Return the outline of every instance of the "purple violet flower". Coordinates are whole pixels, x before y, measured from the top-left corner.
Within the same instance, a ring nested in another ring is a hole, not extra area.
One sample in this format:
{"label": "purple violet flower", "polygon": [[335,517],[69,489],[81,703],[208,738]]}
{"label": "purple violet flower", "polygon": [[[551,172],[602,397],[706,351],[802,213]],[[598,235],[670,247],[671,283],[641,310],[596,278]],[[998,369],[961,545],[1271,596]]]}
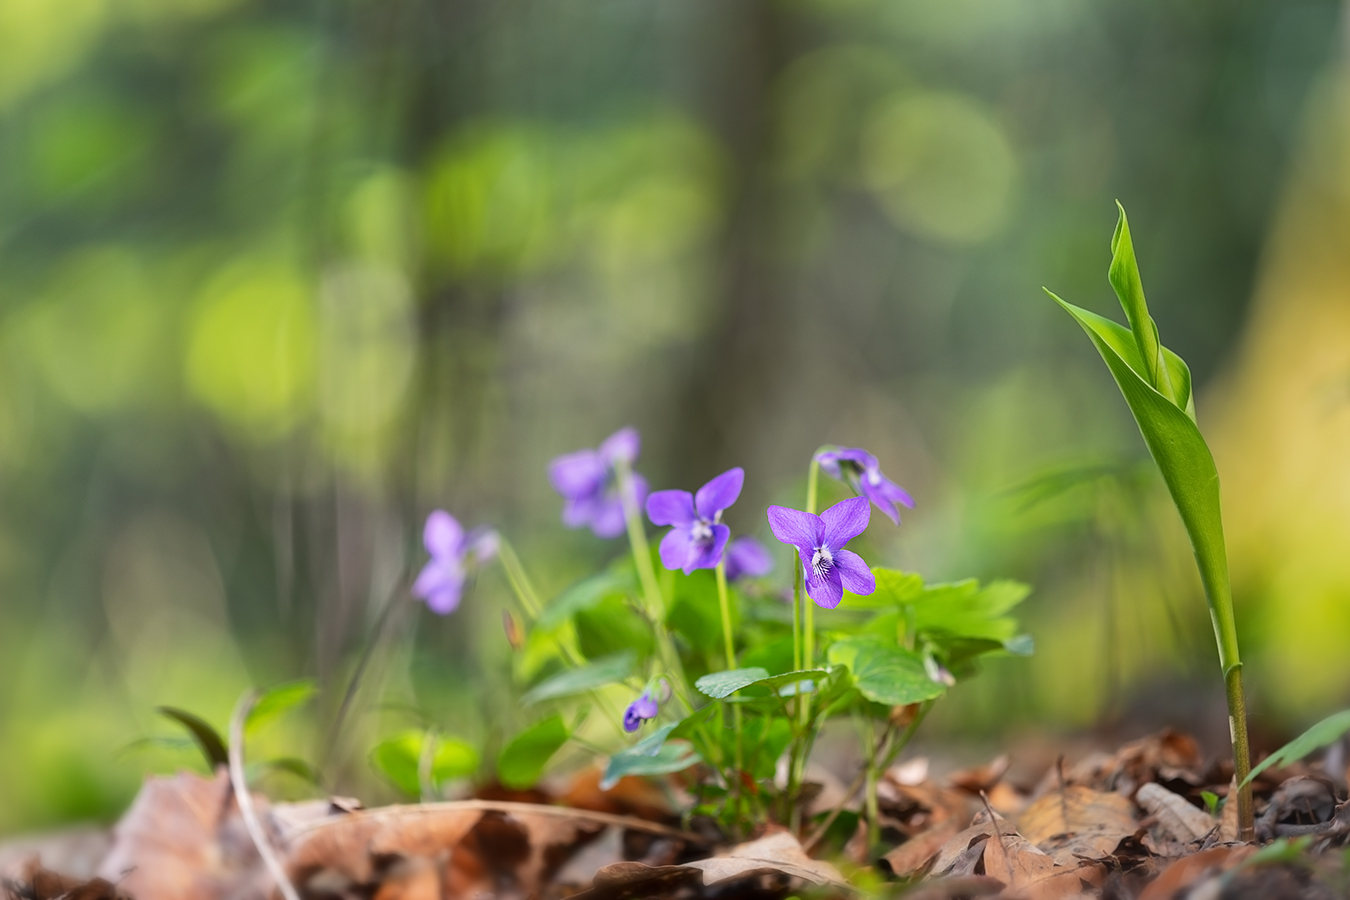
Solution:
{"label": "purple violet flower", "polygon": [[644,720],[655,718],[659,711],[658,703],[651,695],[651,691],[649,687],[626,708],[623,718],[623,724],[625,731],[630,733],[638,730]]}
{"label": "purple violet flower", "polygon": [[663,565],[670,570],[680,569],[687,575],[696,569],[716,567],[720,561],[731,530],[720,522],[722,513],[737,501],[743,486],[744,469],[736,467],[713,478],[694,495],[682,490],[666,490],[655,492],[647,498],[646,509],[650,520],[657,526],[675,525],[661,541],[659,551]]}
{"label": "purple violet flower", "polygon": [[729,581],[735,581],[743,577],[761,577],[768,574],[773,569],[773,557],[760,541],[750,535],[743,535],[731,540],[725,551],[726,569],[726,576]]}
{"label": "purple violet flower", "polygon": [[424,544],[431,557],[419,574],[411,589],[413,595],[425,601],[433,612],[444,615],[454,612],[459,604],[470,558],[480,563],[491,559],[497,553],[498,535],[490,529],[478,529],[467,535],[458,521],[448,512],[438,509],[429,514],[424,527]]}
{"label": "purple violet flower", "polygon": [[881,471],[876,457],[862,448],[835,448],[818,452],[816,458],[823,470],[834,478],[849,483],[860,495],[865,497],[896,524],[900,524],[899,504],[912,509],[915,504],[910,495],[896,483],[887,478]]}
{"label": "purple violet flower", "polygon": [[818,515],[779,506],[769,506],[767,515],[773,533],[780,542],[797,548],[803,568],[807,595],[822,608],[833,609],[840,603],[845,589],[857,595],[870,595],[875,589],[875,578],[861,557],[843,546],[866,529],[870,518],[870,507],[867,498],[856,497],[842,501]]}
{"label": "purple violet flower", "polygon": [[[625,531],[626,521],[616,475],[617,464],[622,460],[630,466],[636,461],[640,450],[640,436],[636,430],[630,427],[621,429],[609,437],[595,450],[587,449],[557,457],[549,465],[549,477],[555,489],[565,500],[562,518],[565,525],[570,528],[589,526],[595,535],[604,538],[617,537]],[[635,505],[640,509],[647,494],[648,487],[646,479],[634,472],[631,477]]]}

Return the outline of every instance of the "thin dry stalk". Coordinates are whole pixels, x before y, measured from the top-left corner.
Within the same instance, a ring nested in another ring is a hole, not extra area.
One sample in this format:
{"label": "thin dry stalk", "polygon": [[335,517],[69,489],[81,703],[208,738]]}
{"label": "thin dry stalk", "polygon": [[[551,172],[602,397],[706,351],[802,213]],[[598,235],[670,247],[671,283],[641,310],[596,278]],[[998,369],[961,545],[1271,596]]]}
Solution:
{"label": "thin dry stalk", "polygon": [[232,716],[229,733],[229,774],[235,797],[247,830],[258,852],[274,881],[286,900],[300,900],[300,896],[291,882],[273,849],[254,807],[245,776],[243,751],[247,718],[258,698],[257,690],[249,690],[239,701]]}

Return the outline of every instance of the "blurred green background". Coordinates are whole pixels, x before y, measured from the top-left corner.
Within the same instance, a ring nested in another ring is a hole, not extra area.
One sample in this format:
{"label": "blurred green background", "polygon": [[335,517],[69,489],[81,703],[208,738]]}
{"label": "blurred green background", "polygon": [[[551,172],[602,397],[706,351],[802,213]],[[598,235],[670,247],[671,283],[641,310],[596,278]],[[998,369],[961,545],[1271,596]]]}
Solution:
{"label": "blurred green background", "polygon": [[[1223,733],[1224,714],[1208,621],[1183,535],[1113,383],[1081,333],[1039,290],[1116,315],[1105,277],[1117,197],[1129,208],[1146,287],[1165,342],[1191,363],[1221,473],[1258,744],[1350,701],[1350,139],[1350,92],[1341,65],[1344,10],[1332,0],[1246,0],[1230,4],[1108,0],[273,0],[0,0],[0,834],[118,815],[146,772],[199,765],[190,749],[141,738],[178,735],[153,706],[185,706],[222,727],[244,688],[310,674],[328,689],[317,717],[330,715],[371,623],[403,571],[420,563],[420,518],[436,505],[510,533],[549,593],[623,549],[561,528],[545,463],[633,423],[645,436],[641,469],[657,487],[694,486],[733,464],[749,473],[731,525],[765,534],[764,504],[799,502],[809,453],[824,441],[868,447],[919,502],[898,531],[877,517],[867,558],[939,578],[1009,576],[1036,586],[1021,615],[1038,651],[960,689],[931,721],[935,734],[990,737],[1018,729],[1145,728],[1170,722]],[[505,585],[489,571],[456,616],[441,620],[410,604],[369,678],[334,788],[381,798],[364,756],[380,735],[425,721],[478,741],[488,735],[510,665],[499,619]],[[315,732],[302,721],[267,738],[292,755],[315,755]]]}

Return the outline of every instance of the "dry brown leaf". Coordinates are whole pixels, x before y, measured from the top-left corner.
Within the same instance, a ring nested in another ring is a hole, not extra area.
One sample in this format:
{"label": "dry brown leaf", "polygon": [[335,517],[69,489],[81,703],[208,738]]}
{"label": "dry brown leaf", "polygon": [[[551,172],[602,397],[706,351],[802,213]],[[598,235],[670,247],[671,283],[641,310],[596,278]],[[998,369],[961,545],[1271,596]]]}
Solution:
{"label": "dry brown leaf", "polygon": [[[1011,894],[1031,900],[1060,900],[1080,895],[1083,891],[1083,878],[1078,865],[1059,865],[1052,857],[1035,847],[1017,832],[1003,833],[1001,829],[984,844],[984,869],[987,876],[1004,881]],[[1091,867],[1086,867],[1089,873],[1095,875]]]}
{"label": "dry brown leaf", "polygon": [[631,776],[621,778],[610,790],[601,790],[600,785],[603,778],[603,769],[591,768],[583,771],[571,780],[566,791],[557,798],[558,804],[569,807],[607,813],[633,815],[653,821],[667,820],[675,816],[666,793],[658,783],[650,778]]}
{"label": "dry brown leaf", "polygon": [[987,793],[987,799],[991,808],[1002,815],[1009,816],[1015,816],[1021,813],[1027,806],[1027,796],[1009,784],[1005,781],[1001,781],[990,789]]}
{"label": "dry brown leaf", "polygon": [[1237,796],[1237,779],[1235,775],[1230,782],[1227,796],[1230,802],[1225,802],[1221,814],[1218,838],[1218,843],[1232,843],[1237,841],[1239,833],[1238,806],[1235,800]]}
{"label": "dry brown leaf", "polygon": [[[1112,754],[1094,753],[1073,766],[1064,776],[1063,783],[1087,786],[1102,791],[1116,791],[1129,796],[1141,785],[1155,781],[1182,781],[1196,786],[1203,783],[1204,759],[1198,744],[1191,736],[1168,729],[1125,745]],[[1035,797],[1056,789],[1060,782],[1059,773],[1052,768],[1037,786]]]}
{"label": "dry brown leaf", "polygon": [[381,874],[380,885],[372,900],[442,900],[442,881],[440,867],[431,861],[424,858],[404,861]]}
{"label": "dry brown leaf", "polygon": [[1004,882],[985,876],[960,876],[934,879],[904,893],[904,900],[953,900],[997,895],[1004,890]]}
{"label": "dry brown leaf", "polygon": [[840,887],[851,887],[839,871],[831,864],[807,856],[797,839],[787,831],[778,831],[757,840],[742,844],[722,855],[689,863],[689,866],[702,870],[705,887],[752,875],[779,872],[817,884],[830,884]]}
{"label": "dry brown leaf", "polygon": [[1158,878],[1149,884],[1139,896],[1138,900],[1171,900],[1177,893],[1214,873],[1228,870],[1239,863],[1256,850],[1252,845],[1216,847],[1189,855],[1178,860],[1163,871]]}
{"label": "dry brown leaf", "polygon": [[712,886],[756,875],[782,874],[812,882],[846,888],[851,887],[834,866],[806,855],[795,837],[785,831],[779,831],[756,840],[739,845],[722,855],[681,866],[649,866],[640,863],[626,862],[607,866],[597,871],[591,890],[578,896],[577,900],[620,900],[625,897],[661,895],[686,882],[691,873],[699,873],[704,886]]}
{"label": "dry brown leaf", "polygon": [[1061,791],[1045,794],[1033,803],[1017,820],[1018,831],[1031,843],[1048,853],[1061,865],[1075,866],[1078,858],[1100,860],[1112,855],[1121,841],[1137,830],[1133,804],[1120,794],[1099,792],[1082,786],[1070,785]]}
{"label": "dry brown leaf", "polygon": [[959,831],[954,821],[948,820],[914,836],[882,857],[881,864],[890,869],[892,875],[899,877],[907,877],[922,869]]}
{"label": "dry brown leaf", "polygon": [[1184,798],[1156,784],[1149,783],[1140,787],[1136,795],[1136,800],[1151,816],[1155,817],[1160,827],[1178,842],[1186,844],[1201,840],[1214,829],[1216,822],[1209,814],[1193,806]]}
{"label": "dry brown leaf", "polygon": [[1007,754],[1003,754],[983,766],[967,768],[950,773],[947,780],[953,786],[976,795],[991,789],[1000,782],[1009,767],[1011,760]]}
{"label": "dry brown leaf", "polygon": [[569,858],[553,879],[554,883],[562,887],[585,888],[591,885],[597,872],[607,867],[624,861],[623,835],[621,829],[610,827],[594,840],[586,844]]}
{"label": "dry brown leaf", "polygon": [[636,897],[649,898],[672,894],[684,887],[698,883],[702,874],[698,869],[687,866],[651,866],[636,862],[621,862],[604,867],[596,872],[590,890],[574,896],[571,900],[625,900]]}
{"label": "dry brown leaf", "polygon": [[34,859],[42,868],[78,879],[92,879],[100,862],[106,855],[112,843],[111,829],[82,827],[57,832],[24,837],[0,842],[0,879],[6,878],[17,881],[24,878]]}
{"label": "dry brown leaf", "polygon": [[[265,879],[257,853],[238,814],[227,774],[222,769],[212,780],[190,773],[148,778],[133,803],[114,829],[114,842],[97,873],[139,900],[177,900],[188,897],[203,900],[237,894],[242,886],[255,881],[264,890]],[[266,800],[255,797],[259,809],[266,809]]]}
{"label": "dry brown leaf", "polygon": [[[939,851],[930,868],[930,872],[936,876],[963,874],[972,874],[972,871],[961,871],[965,868],[961,863],[970,856],[974,849],[995,832],[987,813],[982,813],[976,816],[972,825],[952,837]],[[982,850],[974,856],[970,864],[981,858]]]}
{"label": "dry brown leaf", "polygon": [[516,813],[510,817],[524,826],[529,848],[529,858],[517,869],[516,878],[521,887],[530,892],[535,891],[550,868],[555,868],[564,857],[556,852],[556,848],[573,847],[583,835],[588,838],[598,833],[599,829],[592,823],[582,819],[549,815]]}
{"label": "dry brown leaf", "polygon": [[1329,780],[1321,776],[1304,776],[1291,778],[1283,783],[1273,794],[1265,811],[1256,822],[1257,838],[1269,840],[1283,833],[1282,826],[1291,826],[1296,829],[1328,822],[1336,815],[1338,804],[1336,790]]}
{"label": "dry brown leaf", "polygon": [[358,884],[370,884],[381,859],[391,857],[435,859],[451,850],[462,849],[452,857],[450,882],[466,890],[505,879],[529,891],[568,854],[550,851],[576,842],[582,832],[596,832],[607,824],[649,833],[666,838],[689,839],[695,837],[654,822],[607,813],[509,801],[469,800],[456,802],[389,807],[335,815],[289,829],[286,865],[293,880],[300,884],[324,870],[331,870]]}
{"label": "dry brown leaf", "polygon": [[341,814],[297,831],[286,850],[285,864],[292,881],[300,886],[321,870],[332,869],[358,884],[371,884],[376,869],[375,858],[385,856],[433,859],[456,846],[483,817],[483,809],[438,809],[436,805],[421,806],[399,806]]}
{"label": "dry brown leaf", "polygon": [[126,896],[117,890],[116,886],[102,878],[86,879],[59,874],[43,867],[35,856],[15,867],[0,882],[0,889],[5,897],[26,900],[126,900]]}

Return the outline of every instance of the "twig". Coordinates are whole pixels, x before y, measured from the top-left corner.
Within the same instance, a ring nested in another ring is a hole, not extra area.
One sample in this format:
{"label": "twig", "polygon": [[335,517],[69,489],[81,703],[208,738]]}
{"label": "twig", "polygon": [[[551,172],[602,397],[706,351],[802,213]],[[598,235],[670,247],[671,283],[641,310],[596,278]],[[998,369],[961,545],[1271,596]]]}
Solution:
{"label": "twig", "polygon": [[841,801],[834,807],[821,825],[811,834],[803,845],[803,851],[809,854],[824,836],[830,827],[842,812],[850,799],[860,790],[867,776],[868,768],[864,766],[847,789]]}
{"label": "twig", "polygon": [[1007,852],[1007,848],[998,825],[998,816],[992,808],[985,791],[981,789],[980,796],[984,806],[990,817],[990,823],[994,830],[994,836],[998,841],[1004,860],[1005,868],[1007,872],[1009,885],[1014,884],[1014,874],[1010,857]]}
{"label": "twig", "polygon": [[300,900],[300,896],[286,874],[269,841],[255,810],[245,776],[243,753],[247,717],[259,697],[257,690],[249,690],[239,701],[232,716],[229,733],[229,774],[235,797],[248,832],[259,854],[285,900]]}

